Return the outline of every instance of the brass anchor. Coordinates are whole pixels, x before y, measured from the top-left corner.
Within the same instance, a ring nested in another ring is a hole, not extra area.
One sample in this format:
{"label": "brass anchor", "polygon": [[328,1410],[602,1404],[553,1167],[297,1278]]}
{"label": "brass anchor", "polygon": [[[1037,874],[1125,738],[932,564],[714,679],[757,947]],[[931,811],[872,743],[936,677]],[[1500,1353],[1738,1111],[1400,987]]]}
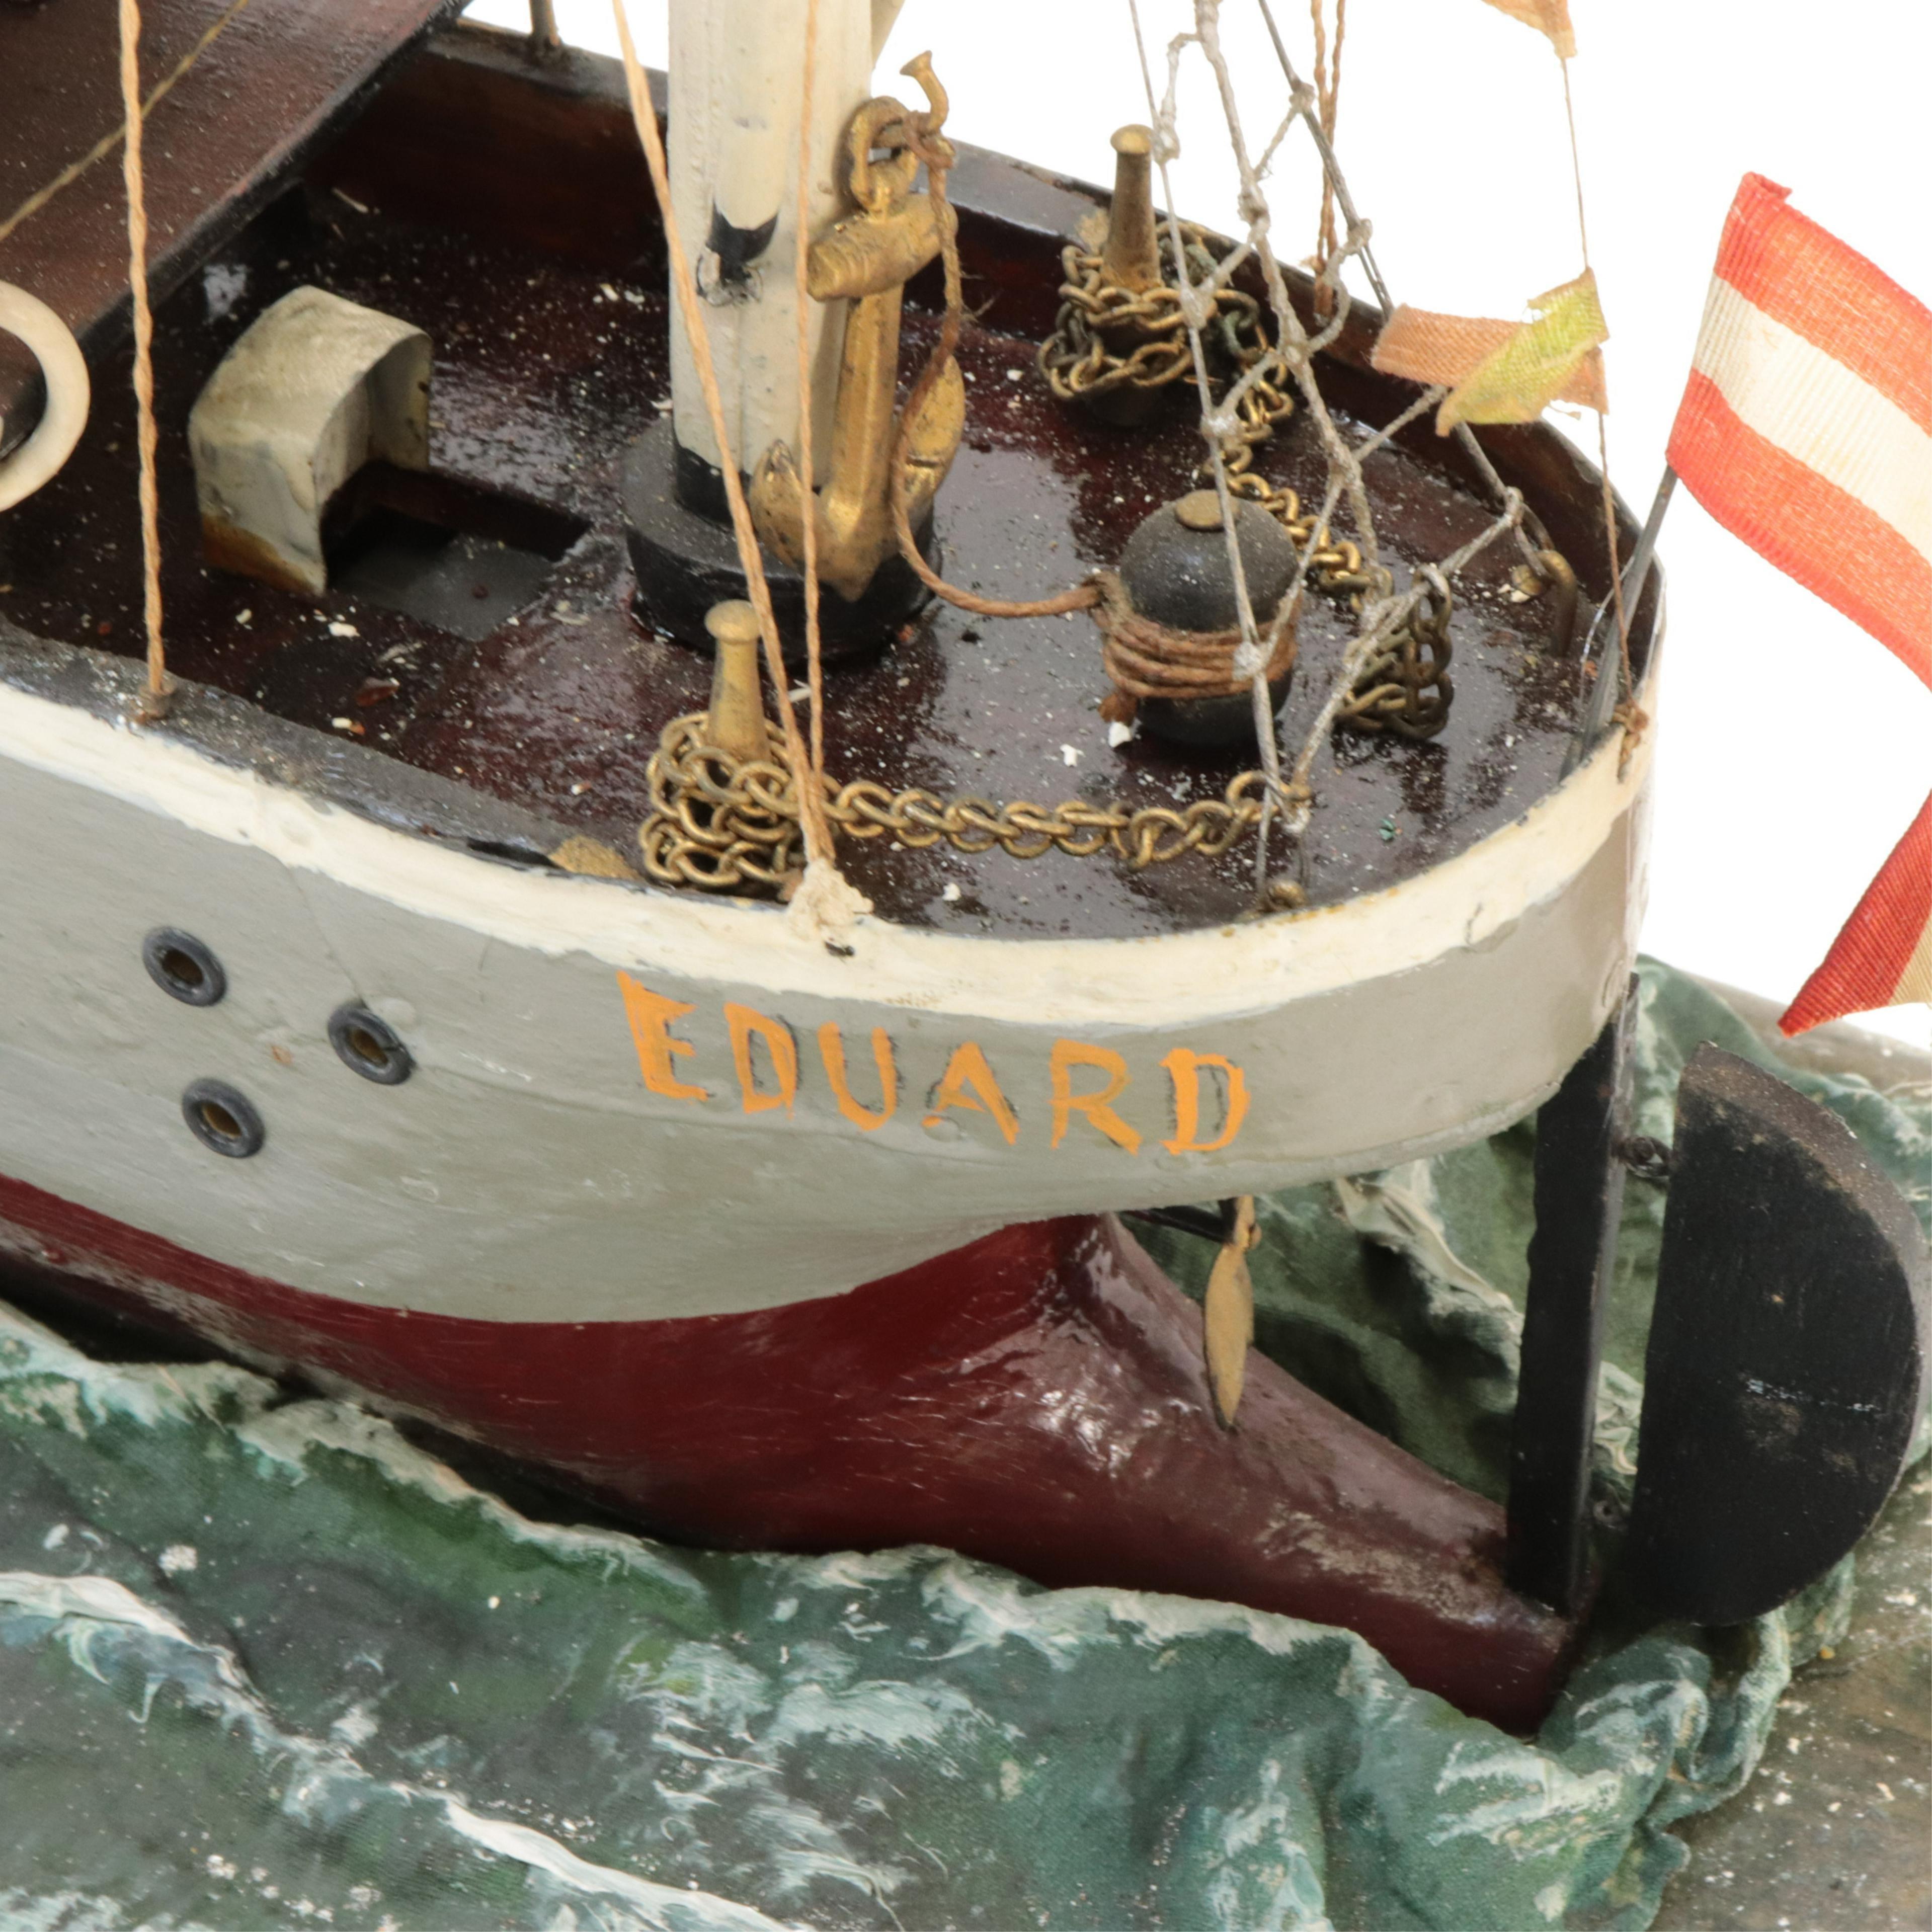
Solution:
{"label": "brass anchor", "polygon": [[[760,538],[788,564],[802,564],[806,507],[815,515],[817,561],[820,576],[849,602],[858,600],[883,562],[897,552],[891,505],[891,461],[901,427],[896,407],[899,340],[904,284],[939,253],[938,215],[928,197],[911,198],[920,161],[911,140],[938,144],[949,104],[925,54],[902,70],[921,84],[930,110],[915,115],[892,98],[876,98],[860,107],[848,130],[849,190],[858,208],[810,249],[806,290],[818,302],[849,298],[827,484],[816,492],[801,478],[792,448],[781,440],[764,452],[752,481],[749,502]],[[956,363],[950,360],[910,428],[908,480],[909,520],[916,529],[928,512],[957,451],[964,424],[964,387]]]}

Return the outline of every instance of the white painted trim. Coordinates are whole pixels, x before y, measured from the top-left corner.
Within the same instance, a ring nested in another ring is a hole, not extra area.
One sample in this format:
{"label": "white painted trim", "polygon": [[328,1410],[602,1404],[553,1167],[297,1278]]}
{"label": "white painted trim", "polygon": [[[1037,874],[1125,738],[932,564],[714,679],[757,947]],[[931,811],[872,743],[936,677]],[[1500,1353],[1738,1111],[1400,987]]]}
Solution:
{"label": "white painted trim", "polygon": [[0,281],[0,330],[21,341],[34,355],[40,368],[47,398],[39,422],[22,445],[0,465],[0,512],[12,507],[44,487],[66,464],[86,426],[91,405],[91,380],[84,356],[65,322],[45,303],[12,284]]}
{"label": "white painted trim", "polygon": [[0,754],[414,913],[550,957],[584,953],[610,965],[838,1000],[856,998],[940,1014],[1091,1029],[1165,1025],[1238,1016],[1418,968],[1451,950],[1483,947],[1576,878],[1645,785],[1653,734],[1646,734],[1621,773],[1621,734],[1613,734],[1571,777],[1516,821],[1418,877],[1335,906],[1193,932],[1130,939],[1020,940],[936,933],[862,918],[850,935],[854,956],[840,958],[771,907],[625,887],[590,878],[515,871],[444,844],[384,826],[214,758],[161,733],[146,732],[0,682]]}

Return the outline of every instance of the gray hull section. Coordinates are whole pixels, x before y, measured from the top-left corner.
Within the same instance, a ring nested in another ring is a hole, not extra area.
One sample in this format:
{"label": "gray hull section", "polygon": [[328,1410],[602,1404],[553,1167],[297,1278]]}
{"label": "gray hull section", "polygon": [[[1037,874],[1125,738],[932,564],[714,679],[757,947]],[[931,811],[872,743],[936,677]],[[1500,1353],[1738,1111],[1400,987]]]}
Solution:
{"label": "gray hull section", "polygon": [[[1,1173],[232,1267],[337,1298],[502,1322],[643,1320],[739,1311],[844,1291],[1018,1220],[1221,1196],[1378,1168],[1487,1134],[1538,1105],[1598,1030],[1630,966],[1640,891],[1643,761],[1620,776],[1612,745],[1520,822],[1418,880],[1350,904],[1204,933],[1120,943],[966,940],[860,922],[844,958],[778,911],[502,866],[359,815],[171,739],[0,686]],[[195,934],[221,959],[230,990],[206,1009],[169,999],[142,969],[142,935],[163,926]],[[231,1084],[260,1109],[267,1142],[252,1159],[220,1158],[187,1131],[180,1096],[204,1077]],[[359,1078],[332,1051],[326,1021],[347,1001],[366,1003],[407,1042],[416,1070],[398,1087]],[[828,1024],[845,1063],[844,1105],[828,1065]],[[1230,1138],[1230,1076],[1235,1067],[1246,1107]],[[898,1090],[888,1113],[878,1035]]]}

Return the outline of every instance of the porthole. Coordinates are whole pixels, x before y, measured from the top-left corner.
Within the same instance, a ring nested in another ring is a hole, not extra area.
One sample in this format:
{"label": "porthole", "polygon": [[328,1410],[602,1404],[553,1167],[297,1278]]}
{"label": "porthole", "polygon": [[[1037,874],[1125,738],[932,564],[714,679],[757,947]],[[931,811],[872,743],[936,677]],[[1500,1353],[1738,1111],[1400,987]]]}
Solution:
{"label": "porthole", "polygon": [[353,1004],[340,1007],[329,1018],[328,1030],[332,1045],[343,1063],[360,1076],[379,1084],[398,1084],[409,1078],[414,1066],[408,1049],[392,1027],[367,1007]]}
{"label": "porthole", "polygon": [[260,1151],[266,1140],[266,1130],[259,1113],[244,1095],[224,1082],[201,1079],[191,1084],[184,1092],[181,1105],[184,1120],[196,1137],[213,1151],[230,1158],[246,1158]]}
{"label": "porthole", "polygon": [[226,973],[212,951],[202,941],[178,929],[164,928],[149,932],[142,944],[142,963],[154,982],[172,998],[193,1006],[210,1006],[220,1000],[226,991]]}

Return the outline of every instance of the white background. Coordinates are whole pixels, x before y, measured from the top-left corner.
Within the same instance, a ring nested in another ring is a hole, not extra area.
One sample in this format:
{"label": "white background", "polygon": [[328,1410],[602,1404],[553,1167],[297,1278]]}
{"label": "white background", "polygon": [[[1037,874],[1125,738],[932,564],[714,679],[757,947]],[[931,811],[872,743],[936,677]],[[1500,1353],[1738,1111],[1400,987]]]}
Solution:
{"label": "white background", "polygon": [[[1640,516],[1648,504],[1687,370],[1723,218],[1741,174],[1753,170],[1792,188],[1794,203],[1924,299],[1932,299],[1931,5],[1910,0],[1570,0],[1580,52],[1571,65],[1592,250],[1613,337],[1607,350],[1612,475]],[[1681,967],[1787,1000],[1816,963],[1932,784],[1932,694],[1885,648],[1728,536],[1680,489],[1660,544],[1670,588],[1646,949]],[[1558,64],[1542,37],[1476,0],[1352,0],[1336,146],[1396,298],[1456,313],[1508,316],[1581,267]],[[950,134],[1072,175],[1108,179],[1112,128],[1148,118],[1126,0],[909,0],[879,68],[879,92],[904,92],[896,68],[927,46],[952,98]],[[1175,196],[1183,213],[1229,231],[1238,228],[1225,127],[1197,52],[1181,89]],[[1285,104],[1285,88],[1252,0],[1223,0],[1223,34],[1253,146],[1264,146]],[[1298,128],[1268,185],[1281,252],[1298,259],[1313,247],[1318,175]],[[614,52],[610,0],[556,0],[566,38]],[[1167,38],[1192,22],[1187,0],[1142,0],[1158,86]],[[646,62],[664,64],[666,0],[629,0],[633,31]],[[1312,35],[1304,0],[1273,0],[1291,58],[1311,78]],[[1924,1006],[1871,1016],[1865,1023],[1924,1044],[1932,1033]],[[506,26],[527,22],[526,0],[478,0],[472,16]],[[1555,420],[1594,454],[1594,422]]]}

